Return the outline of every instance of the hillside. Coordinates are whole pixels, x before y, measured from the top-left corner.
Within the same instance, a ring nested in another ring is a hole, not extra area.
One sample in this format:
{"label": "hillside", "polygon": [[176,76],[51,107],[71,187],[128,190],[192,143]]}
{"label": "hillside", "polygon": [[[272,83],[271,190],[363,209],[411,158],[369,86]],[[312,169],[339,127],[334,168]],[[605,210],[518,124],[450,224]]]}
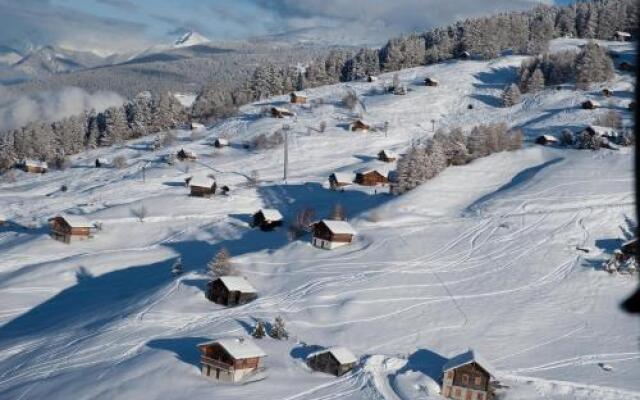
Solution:
{"label": "hillside", "polygon": [[[495,365],[500,382],[509,386],[504,399],[639,399],[637,321],[620,311],[617,304],[634,290],[637,280],[630,276],[606,274],[599,266],[621,242],[634,209],[632,149],[583,151],[536,146],[529,140],[521,151],[497,154],[448,170],[410,193],[395,197],[380,189],[350,188],[341,193],[328,190],[327,176],[380,164],[374,157],[383,148],[401,153],[435,127],[470,127],[482,123],[503,122],[523,128],[528,139],[569,128],[576,130],[595,120],[600,111],[581,110],[584,99],[597,99],[623,114],[625,125],[633,124],[626,107],[633,95],[635,76],[619,73],[607,86],[617,94],[605,102],[597,85],[589,92],[577,92],[568,86],[525,96],[523,102],[511,108],[498,107],[501,90],[512,81],[523,57],[510,56],[491,61],[454,61],[400,71],[400,79],[411,89],[406,96],[373,93],[372,89],[392,80],[392,74],[381,75],[378,83],[357,82],[309,89],[306,94],[320,104],[292,107],[298,118],[282,120],[259,116],[264,106],[286,105],[287,95],[244,106],[239,115],[209,128],[201,140],[189,141],[190,132],[177,132],[180,141],[167,150],[147,151],[151,137],[116,148],[102,148],[73,157],[70,169],[37,176],[18,173],[16,182],[0,184],[0,209],[12,223],[0,227],[0,303],[0,399],[214,398],[319,399],[439,399],[430,389],[446,359],[472,346]],[[283,315],[292,338],[285,342],[266,338],[256,343],[266,351],[267,378],[245,385],[222,385],[200,376],[197,343],[226,336],[248,336],[256,318],[270,321]],[[249,227],[250,215],[262,207],[277,208],[290,222],[301,208],[314,207],[317,217],[326,217],[335,203],[343,204],[358,235],[354,245],[327,252],[310,246],[308,236],[291,243],[284,228],[268,234]],[[222,246],[231,252],[235,268],[259,290],[259,299],[241,307],[225,308],[205,300],[206,264]],[[346,345],[361,359],[358,369],[340,378],[310,372],[303,357],[322,346]],[[66,245],[48,237],[46,219],[64,211],[81,214],[103,226],[91,240]],[[282,183],[283,148],[250,152],[241,145],[257,135],[276,131],[286,123],[290,126],[289,180]],[[354,117],[339,104],[348,86],[362,95],[366,108],[364,119],[377,126],[389,122],[389,132],[351,133],[344,128]],[[189,197],[183,178],[213,173],[220,184],[231,186],[231,194],[207,199]],[[184,148],[199,153],[198,162],[170,166],[159,162],[162,155]],[[128,168],[93,168],[95,158],[126,156]],[[225,134],[233,145],[219,150],[206,143]],[[169,270],[178,255],[186,272],[176,279]],[[628,56],[635,44],[603,43]],[[560,40],[553,47],[574,49],[584,41]],[[143,205],[149,212],[142,223],[130,211]],[[439,88],[420,85],[426,75],[440,80]],[[261,182],[254,188],[246,178],[258,170]],[[315,130],[326,121],[324,134]],[[613,366],[608,372],[597,364]]]}

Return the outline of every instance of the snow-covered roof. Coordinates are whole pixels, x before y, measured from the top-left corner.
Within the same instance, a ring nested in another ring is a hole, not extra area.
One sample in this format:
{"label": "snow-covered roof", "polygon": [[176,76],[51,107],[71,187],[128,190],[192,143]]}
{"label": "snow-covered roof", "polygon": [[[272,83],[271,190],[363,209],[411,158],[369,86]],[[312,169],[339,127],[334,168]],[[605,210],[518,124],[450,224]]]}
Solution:
{"label": "snow-covered roof", "polygon": [[261,209],[260,211],[263,215],[266,220],[271,221],[279,221],[283,219],[282,215],[278,210],[274,209]]}
{"label": "snow-covered roof", "polygon": [[57,217],[64,219],[72,228],[93,228],[94,224],[84,217],[79,215],[65,214],[59,214]]}
{"label": "snow-covered roof", "polygon": [[458,355],[450,359],[443,367],[443,372],[463,366],[468,364],[475,363],[479,365],[491,375],[494,376],[494,369],[490,363],[489,363],[475,351],[470,349],[466,352]]}
{"label": "snow-covered roof", "polygon": [[583,103],[589,103],[593,105],[593,106],[600,107],[600,103],[598,101],[592,100],[587,100]]}
{"label": "snow-covered roof", "polygon": [[274,110],[277,112],[285,114],[293,114],[295,113],[286,108],[282,107],[273,107],[273,111]]}
{"label": "snow-covered roof", "polygon": [[205,125],[196,122],[192,122],[191,124],[191,128],[192,130],[199,129],[197,130],[205,129]]}
{"label": "snow-covered roof", "polygon": [[100,157],[102,158],[97,158],[97,161],[101,164],[108,164],[109,162],[110,161],[106,158],[104,158]]}
{"label": "snow-covered roof", "polygon": [[551,135],[546,134],[539,137],[546,139],[544,140],[551,142],[556,142],[559,140],[556,137]]}
{"label": "snow-covered roof", "polygon": [[292,96],[304,98],[308,97],[305,95],[304,95],[294,92],[293,92],[289,95]]}
{"label": "snow-covered roof", "polygon": [[229,291],[237,291],[245,293],[257,293],[257,291],[247,280],[247,279],[241,276],[223,276],[218,278],[225,286]]}
{"label": "snow-covered roof", "polygon": [[321,221],[332,233],[337,234],[345,234],[356,235],[357,232],[355,230],[348,222],[344,221],[332,220],[328,220],[326,219]]}
{"label": "snow-covered roof", "polygon": [[23,160],[23,164],[28,167],[48,168],[48,164],[46,162],[42,161],[27,159],[25,160]]}
{"label": "snow-covered roof", "polygon": [[377,167],[364,167],[366,168],[362,168],[355,171],[356,174],[361,174],[363,175],[374,172],[378,172],[381,175],[386,177],[389,173],[387,168]]}
{"label": "snow-covered roof", "polygon": [[397,158],[398,156],[395,152],[385,149],[384,149],[379,153],[382,153],[385,157],[390,158]]}
{"label": "snow-covered roof", "polygon": [[344,184],[350,184],[353,182],[353,178],[351,174],[347,173],[340,172],[336,172],[331,175],[332,176],[333,176],[336,182]]}
{"label": "snow-covered roof", "polygon": [[349,364],[357,362],[357,357],[348,349],[344,347],[337,346],[315,352],[309,355],[307,358],[312,358],[321,354],[327,353],[331,353],[334,358],[341,364]]}
{"label": "snow-covered roof", "polygon": [[437,83],[440,82],[436,79],[430,77],[426,77],[425,80],[425,81],[430,82]]}
{"label": "snow-covered roof", "polygon": [[265,357],[266,353],[251,340],[243,338],[221,338],[223,339],[214,340],[196,345],[199,347],[215,344],[219,344],[228,354],[236,360],[259,357]]}
{"label": "snow-covered roof", "polygon": [[191,187],[195,187],[210,188],[215,184],[215,180],[213,178],[204,176],[197,176],[192,178],[189,182],[189,186]]}
{"label": "snow-covered roof", "polygon": [[614,129],[615,128],[601,126],[593,125],[588,127],[596,134],[596,135],[608,137],[615,137],[619,136],[619,132]]}
{"label": "snow-covered roof", "polygon": [[365,121],[361,119],[356,119],[358,120],[353,121],[351,125],[362,124],[362,125],[371,126],[370,124]]}
{"label": "snow-covered roof", "polygon": [[217,138],[216,141],[218,144],[223,145],[227,145],[229,144],[229,140],[225,138]]}
{"label": "snow-covered roof", "polygon": [[631,37],[632,35],[628,32],[621,31],[617,31],[616,30],[615,35],[625,37]]}

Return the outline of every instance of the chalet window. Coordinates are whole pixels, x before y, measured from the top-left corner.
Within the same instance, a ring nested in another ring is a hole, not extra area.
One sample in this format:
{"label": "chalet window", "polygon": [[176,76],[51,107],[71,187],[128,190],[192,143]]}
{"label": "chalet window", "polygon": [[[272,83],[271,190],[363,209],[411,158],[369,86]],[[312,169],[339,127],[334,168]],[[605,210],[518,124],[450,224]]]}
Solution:
{"label": "chalet window", "polygon": [[469,384],[469,376],[467,374],[463,374],[462,377],[462,384],[467,385]]}
{"label": "chalet window", "polygon": [[476,377],[475,377],[474,381],[475,385],[481,385],[482,383],[482,377],[478,377],[480,376]]}

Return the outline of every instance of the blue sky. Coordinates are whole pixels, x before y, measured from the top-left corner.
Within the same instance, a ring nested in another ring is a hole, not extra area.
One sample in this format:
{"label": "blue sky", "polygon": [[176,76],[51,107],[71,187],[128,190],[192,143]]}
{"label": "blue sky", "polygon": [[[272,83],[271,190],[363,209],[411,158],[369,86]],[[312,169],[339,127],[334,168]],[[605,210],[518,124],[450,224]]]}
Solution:
{"label": "blue sky", "polygon": [[[540,3],[552,4],[554,0],[185,0],[178,1],[168,0],[0,0],[0,44],[23,48],[29,45],[55,44],[72,48],[105,52],[125,51],[147,47],[153,44],[169,42],[185,31],[194,30],[212,39],[235,39],[313,29],[314,35],[322,36],[330,33],[348,42],[352,37],[353,41],[378,43],[390,36],[452,22],[459,18],[496,12],[528,8]],[[556,0],[565,3],[570,0]]]}

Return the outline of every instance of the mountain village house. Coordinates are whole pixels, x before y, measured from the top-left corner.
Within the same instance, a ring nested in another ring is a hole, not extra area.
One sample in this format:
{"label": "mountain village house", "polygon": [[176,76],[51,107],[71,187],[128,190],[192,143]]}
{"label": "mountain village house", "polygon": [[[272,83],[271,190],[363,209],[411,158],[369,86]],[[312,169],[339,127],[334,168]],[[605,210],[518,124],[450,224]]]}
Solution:
{"label": "mountain village house", "polygon": [[329,183],[332,190],[340,190],[340,189],[350,185],[354,182],[351,174],[337,172],[331,174],[329,178]]}
{"label": "mountain village house", "polygon": [[307,96],[300,95],[294,92],[290,94],[290,102],[293,104],[303,104],[307,103]]}
{"label": "mountain village house", "polygon": [[472,350],[470,350],[449,360],[443,367],[442,393],[444,397],[456,400],[488,400],[493,397],[493,393],[491,385],[491,380],[493,376],[492,367]]}
{"label": "mountain village house", "polygon": [[48,170],[48,165],[45,161],[29,160],[24,160],[19,163],[19,168],[26,172],[31,173],[46,173]]}
{"label": "mountain village house", "polygon": [[425,79],[425,84],[426,86],[435,87],[439,85],[439,81],[435,79],[428,77],[426,78]]}
{"label": "mountain village house", "polygon": [[596,102],[598,101],[590,100],[584,101],[581,105],[582,108],[588,110],[593,110],[601,107],[600,103]]}
{"label": "mountain village house", "polygon": [[357,362],[356,356],[349,350],[343,347],[333,347],[310,354],[307,358],[307,363],[310,368],[316,371],[334,375],[339,377],[352,370]]}
{"label": "mountain village house", "polygon": [[191,122],[190,125],[190,129],[193,131],[202,131],[206,130],[206,128],[203,124],[195,122]]}
{"label": "mountain village house", "polygon": [[632,35],[628,32],[620,31],[618,31],[614,33],[614,36],[615,40],[620,41],[625,41],[623,42],[631,41],[632,39]]}
{"label": "mountain village house", "polygon": [[190,195],[196,197],[204,197],[208,198],[215,194],[216,188],[216,183],[214,179],[209,177],[204,177],[200,176],[189,179],[188,184],[190,191]]}
{"label": "mountain village house", "polygon": [[595,125],[591,125],[584,129],[591,135],[598,136],[609,139],[617,139],[622,135],[616,129],[609,127],[599,126]]}
{"label": "mountain village house", "polygon": [[283,216],[278,210],[274,209],[262,209],[253,215],[252,226],[257,227],[264,231],[272,231],[277,227],[282,226],[283,222]]}
{"label": "mountain village house", "polygon": [[267,354],[261,349],[251,340],[242,338],[225,338],[196,345],[201,353],[201,371],[204,376],[224,382],[232,383],[241,381],[246,377],[257,372],[261,367],[261,361]]}
{"label": "mountain village house", "polygon": [[372,83],[378,81],[378,77],[373,75],[368,75],[366,79],[367,82]]}
{"label": "mountain village house", "polygon": [[225,147],[229,146],[229,140],[224,138],[216,138],[216,140],[214,142],[214,147],[219,148]]}
{"label": "mountain village house", "polygon": [[229,306],[242,305],[251,302],[257,298],[257,291],[243,276],[222,276],[208,283],[207,286],[206,296],[209,300],[221,305]]}
{"label": "mountain village house", "polygon": [[389,181],[386,173],[372,168],[367,168],[356,171],[355,183],[364,186],[375,186],[389,183]]}
{"label": "mountain village house", "polygon": [[370,125],[359,119],[349,125],[349,130],[353,132],[360,131],[364,132],[365,133],[369,131],[370,129]]}
{"label": "mountain village house", "polygon": [[612,95],[614,94],[613,90],[612,90],[608,88],[604,88],[602,91],[603,96],[608,97],[614,96]]}
{"label": "mountain village house", "polygon": [[535,141],[536,144],[547,146],[550,145],[556,145],[560,142],[558,140],[555,136],[549,135],[542,135],[538,137],[537,137]]}
{"label": "mountain village house", "polygon": [[72,239],[86,239],[90,237],[92,232],[95,228],[95,225],[85,218],[78,215],[61,214],[55,217],[54,217],[49,220],[50,232],[51,236],[55,239],[69,244]]}
{"label": "mountain village house", "polygon": [[393,162],[397,160],[398,156],[394,152],[387,150],[383,150],[378,153],[378,160],[385,162]]}
{"label": "mountain village house", "polygon": [[324,249],[333,249],[351,244],[356,233],[355,229],[346,221],[327,220],[323,220],[313,224],[312,230],[312,244],[316,247]]}
{"label": "mountain village house", "polygon": [[197,155],[194,151],[190,151],[182,149],[177,153],[177,158],[181,161],[193,161],[197,160]]}
{"label": "mountain village house", "polygon": [[295,113],[285,108],[279,107],[272,107],[271,109],[271,113],[272,117],[276,118],[280,118],[291,117],[295,116]]}

